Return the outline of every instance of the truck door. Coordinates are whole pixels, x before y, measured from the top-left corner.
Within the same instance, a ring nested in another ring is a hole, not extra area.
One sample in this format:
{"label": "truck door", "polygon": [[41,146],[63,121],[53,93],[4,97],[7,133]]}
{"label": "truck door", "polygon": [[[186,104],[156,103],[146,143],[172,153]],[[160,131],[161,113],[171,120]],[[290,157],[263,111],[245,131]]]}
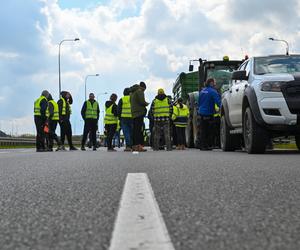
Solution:
{"label": "truck door", "polygon": [[[239,118],[242,111],[239,110],[242,104],[239,103],[242,101],[243,91],[243,87],[241,87],[245,84],[244,81],[236,80],[232,80],[230,89],[229,90],[229,98],[227,99],[228,103],[229,113],[229,117],[231,124],[235,127],[243,126]],[[247,61],[242,64],[238,70],[245,70],[248,61]]]}
{"label": "truck door", "polygon": [[[246,80],[241,80],[243,81],[239,81],[239,82],[235,87],[234,91],[236,92],[236,98],[235,96],[236,103],[234,117],[235,115],[234,120],[237,127],[242,127],[242,106],[245,89],[248,87],[248,81]],[[249,78],[251,66],[251,62],[249,59],[246,63],[245,68],[246,74],[248,77]]]}

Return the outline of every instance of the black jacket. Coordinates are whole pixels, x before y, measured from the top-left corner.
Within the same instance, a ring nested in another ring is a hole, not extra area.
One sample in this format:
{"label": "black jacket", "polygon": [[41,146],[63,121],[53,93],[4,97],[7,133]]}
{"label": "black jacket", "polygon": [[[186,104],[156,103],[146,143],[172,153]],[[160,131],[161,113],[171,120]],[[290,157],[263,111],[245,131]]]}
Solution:
{"label": "black jacket", "polygon": [[105,106],[107,108],[109,108],[113,103],[112,112],[114,116],[118,116],[118,108],[116,104],[111,101],[106,101]]}
{"label": "black jacket", "polygon": [[[85,119],[85,115],[87,107],[87,101],[85,101],[82,107],[81,111],[81,115],[83,119],[84,121]],[[98,104],[97,113],[97,120],[99,120],[99,115],[100,111],[99,106]],[[96,101],[95,100],[93,100],[95,101],[91,102],[92,104],[93,106]]]}
{"label": "black jacket", "polygon": [[157,99],[161,101],[165,99],[167,96],[164,94],[159,94],[161,95],[157,95],[153,101],[151,105],[150,112],[149,110],[148,116],[150,119],[159,120],[166,120],[166,118],[170,119],[173,113],[173,107],[170,99],[168,99],[169,109],[169,117],[166,117],[154,118],[153,114],[154,112],[154,103],[155,99]]}

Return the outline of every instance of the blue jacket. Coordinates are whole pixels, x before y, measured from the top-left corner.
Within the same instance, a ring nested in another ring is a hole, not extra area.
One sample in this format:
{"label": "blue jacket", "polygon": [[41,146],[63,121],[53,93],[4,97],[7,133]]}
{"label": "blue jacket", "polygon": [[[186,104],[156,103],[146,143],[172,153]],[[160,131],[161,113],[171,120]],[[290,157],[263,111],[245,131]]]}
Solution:
{"label": "blue jacket", "polygon": [[209,116],[214,114],[215,112],[215,105],[216,103],[218,107],[221,107],[221,98],[217,91],[212,87],[207,87],[201,90],[199,94],[198,104],[199,106],[198,112],[200,115]]}

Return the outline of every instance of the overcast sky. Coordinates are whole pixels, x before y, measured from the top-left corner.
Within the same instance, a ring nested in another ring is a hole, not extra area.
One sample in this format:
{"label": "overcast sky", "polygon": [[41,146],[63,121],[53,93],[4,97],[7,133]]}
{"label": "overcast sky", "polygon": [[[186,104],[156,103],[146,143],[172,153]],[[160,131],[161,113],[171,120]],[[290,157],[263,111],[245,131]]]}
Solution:
{"label": "overcast sky", "polygon": [[[58,99],[58,44],[62,39],[80,37],[80,42],[65,42],[61,48],[62,89],[70,91],[74,99],[72,122],[76,134],[81,134],[83,124],[80,115],[80,111],[84,98],[84,80],[86,75],[99,73],[100,77],[88,77],[87,88],[88,92],[94,92],[96,96],[104,92],[122,94],[124,88],[144,80],[148,86],[146,91],[148,101],[151,101],[159,87],[163,87],[169,95],[178,73],[188,70],[188,61],[195,58],[220,59],[226,54],[233,59],[241,59],[247,53],[249,56],[284,53],[285,49],[283,44],[268,41],[268,37],[288,39],[292,53],[300,53],[300,0],[145,0],[25,0],[1,1],[0,16],[0,87],[0,130],[21,134],[34,132],[33,115],[33,101],[40,96],[43,89],[48,89],[52,94],[54,99]],[[101,110],[105,100],[110,96],[99,95]]]}

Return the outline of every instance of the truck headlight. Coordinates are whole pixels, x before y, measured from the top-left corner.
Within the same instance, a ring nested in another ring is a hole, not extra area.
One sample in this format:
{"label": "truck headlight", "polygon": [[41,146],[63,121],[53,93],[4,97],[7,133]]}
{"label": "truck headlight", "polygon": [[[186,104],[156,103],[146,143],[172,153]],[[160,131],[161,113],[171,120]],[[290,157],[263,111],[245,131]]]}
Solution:
{"label": "truck headlight", "polygon": [[266,81],[261,84],[261,91],[272,92],[281,92],[281,85],[286,82],[278,81]]}

